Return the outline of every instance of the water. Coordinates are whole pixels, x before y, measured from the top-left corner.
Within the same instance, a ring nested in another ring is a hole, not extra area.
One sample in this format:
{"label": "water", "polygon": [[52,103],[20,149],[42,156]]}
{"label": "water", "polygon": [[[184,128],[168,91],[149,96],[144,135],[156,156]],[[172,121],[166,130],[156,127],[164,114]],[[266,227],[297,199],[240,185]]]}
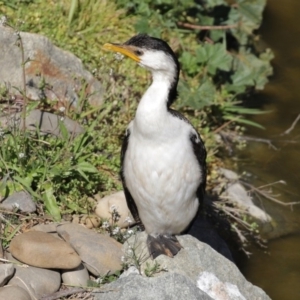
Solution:
{"label": "water", "polygon": [[[260,33],[264,41],[274,52],[276,57],[273,63],[275,74],[266,88],[261,94],[254,97],[255,103],[267,110],[271,110],[271,113],[254,117],[253,120],[263,125],[265,130],[249,128],[247,134],[256,137],[270,139],[277,150],[271,149],[267,144],[252,142],[240,156],[240,168],[255,175],[254,182],[256,186],[262,185],[284,179],[287,185],[277,184],[273,190],[278,199],[286,203],[300,201],[300,120],[288,134],[282,134],[289,128],[300,113],[300,0],[269,0],[266,8],[264,21]],[[300,300],[300,205],[292,207],[285,207],[264,199],[260,204],[278,221],[275,225],[266,229],[266,236],[271,239],[266,250],[259,249],[253,246],[250,250],[254,253],[251,258],[244,263],[241,269],[248,280],[264,289],[273,300]]]}

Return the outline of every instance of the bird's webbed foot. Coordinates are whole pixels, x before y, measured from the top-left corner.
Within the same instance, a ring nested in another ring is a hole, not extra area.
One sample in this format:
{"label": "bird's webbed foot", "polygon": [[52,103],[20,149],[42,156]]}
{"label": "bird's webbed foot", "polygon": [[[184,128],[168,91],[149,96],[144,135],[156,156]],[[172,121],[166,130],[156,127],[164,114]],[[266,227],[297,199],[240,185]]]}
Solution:
{"label": "bird's webbed foot", "polygon": [[155,237],[151,235],[148,235],[147,240],[147,244],[149,252],[153,259],[157,257],[162,254],[170,257],[174,257],[180,250],[182,248],[183,248],[175,236],[171,235],[159,235]]}

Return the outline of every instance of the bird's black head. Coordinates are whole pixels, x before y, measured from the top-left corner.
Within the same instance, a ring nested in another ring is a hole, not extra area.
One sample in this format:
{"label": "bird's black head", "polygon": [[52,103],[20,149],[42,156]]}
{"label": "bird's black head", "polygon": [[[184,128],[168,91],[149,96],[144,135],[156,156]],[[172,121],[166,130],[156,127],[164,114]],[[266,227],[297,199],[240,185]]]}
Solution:
{"label": "bird's black head", "polygon": [[[135,49],[134,52],[138,57],[141,57],[141,66],[144,59],[146,67],[147,67],[145,59],[145,55],[148,51],[153,53],[152,56],[156,52],[163,52],[167,57],[171,59],[175,66],[174,73],[174,81],[170,89],[170,93],[168,103],[169,107],[175,100],[177,96],[177,85],[179,76],[180,66],[177,58],[175,54],[169,45],[165,41],[158,38],[152,37],[146,34],[139,34],[134,36],[124,43],[124,45],[131,46]],[[159,58],[158,56],[157,62],[158,65]],[[149,65],[152,63],[149,59]],[[167,58],[165,63],[169,63],[167,60]],[[155,63],[153,61],[153,66]]]}
{"label": "bird's black head", "polygon": [[174,56],[176,56],[171,48],[165,41],[158,38],[152,37],[146,34],[139,34],[135,36],[134,36],[124,43],[124,45],[129,45],[148,50],[159,50],[169,54],[169,55]]}
{"label": "bird's black head", "polygon": [[123,44],[105,44],[104,47],[105,49],[114,51],[119,52],[129,57],[138,63],[142,66],[152,71],[153,77],[156,74],[166,74],[166,76],[170,78],[170,90],[167,105],[170,106],[175,100],[177,96],[177,85],[179,77],[180,66],[177,58],[175,54],[169,45],[164,41],[160,39],[150,36],[146,34],[139,34],[134,36],[127,41]]}

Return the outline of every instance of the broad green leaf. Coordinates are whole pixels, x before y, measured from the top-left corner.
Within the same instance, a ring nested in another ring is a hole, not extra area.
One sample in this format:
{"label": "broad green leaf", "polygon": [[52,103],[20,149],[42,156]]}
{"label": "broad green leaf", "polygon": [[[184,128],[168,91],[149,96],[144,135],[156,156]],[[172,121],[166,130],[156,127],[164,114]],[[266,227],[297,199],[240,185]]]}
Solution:
{"label": "broad green leaf", "polygon": [[86,175],[81,169],[77,169],[78,173],[87,181],[89,181],[88,177]]}
{"label": "broad green leaf", "polygon": [[224,71],[228,71],[231,69],[233,57],[226,51],[224,44],[218,43],[216,44],[206,44],[205,46],[207,50],[208,56],[208,60],[207,64],[209,72],[214,75],[216,71],[216,69],[219,69]]}
{"label": "broad green leaf", "polygon": [[225,45],[220,43],[212,44],[207,43],[197,48],[196,53],[196,58],[198,63],[203,63],[207,64],[208,72],[213,75],[215,74],[217,69],[225,71],[229,71],[231,68],[233,59],[231,54],[227,52]]}
{"label": "broad green leaf", "polygon": [[98,171],[91,163],[84,161],[77,163],[76,169],[84,172],[93,173],[97,173]]}
{"label": "broad green leaf", "polygon": [[258,29],[261,24],[263,10],[266,4],[266,0],[237,0],[237,5],[231,8],[226,24],[239,24],[239,27],[235,29],[231,29],[231,31],[238,40],[241,45],[246,45],[249,39],[249,35],[253,33],[254,30]]}
{"label": "broad green leaf", "polygon": [[[183,70],[192,75],[198,72],[199,68],[198,62],[199,63],[200,62],[201,63],[203,61],[199,61],[197,57],[194,57],[196,56],[190,53],[192,52],[184,51],[181,56],[179,60],[182,65]],[[199,47],[200,50],[203,47]]]}
{"label": "broad green leaf", "polygon": [[142,33],[149,33],[150,29],[149,22],[148,24],[148,19],[144,18],[141,18],[136,22],[135,27],[136,31]]}
{"label": "broad green leaf", "polygon": [[215,87],[210,80],[206,80],[202,85],[201,83],[197,91],[197,96],[198,94],[200,106],[199,109],[202,107],[213,104],[214,99],[216,91]]}
{"label": "broad green leaf", "polygon": [[213,104],[216,91],[214,85],[208,80],[207,79],[204,83],[199,85],[197,89],[191,90],[191,89],[186,83],[182,82],[180,82],[179,87],[179,93],[181,101],[181,106],[187,106],[191,107],[195,109],[200,109],[206,106],[212,105]]}
{"label": "broad green leaf", "polygon": [[53,188],[51,184],[52,183],[45,183],[44,188],[43,198],[47,211],[53,216],[54,220],[59,221],[61,220],[61,215],[60,210],[58,206],[56,200],[56,196],[55,198]]}
{"label": "broad green leaf", "polygon": [[205,45],[201,45],[197,47],[196,52],[196,58],[195,58],[198,64],[199,63],[206,63],[208,61],[208,57],[207,48],[206,49]]}
{"label": "broad green leaf", "polygon": [[235,73],[231,77],[233,86],[253,86],[257,89],[262,89],[268,81],[267,77],[271,75],[273,71],[269,61],[274,57],[267,50],[266,53],[263,57],[265,59],[260,59],[253,54],[249,53],[242,49],[239,55],[235,58],[234,63],[234,67]]}
{"label": "broad green leaf", "polygon": [[24,178],[15,175],[14,178],[16,180],[21,183],[24,187],[29,188],[31,188],[31,186],[33,178],[28,176]]}

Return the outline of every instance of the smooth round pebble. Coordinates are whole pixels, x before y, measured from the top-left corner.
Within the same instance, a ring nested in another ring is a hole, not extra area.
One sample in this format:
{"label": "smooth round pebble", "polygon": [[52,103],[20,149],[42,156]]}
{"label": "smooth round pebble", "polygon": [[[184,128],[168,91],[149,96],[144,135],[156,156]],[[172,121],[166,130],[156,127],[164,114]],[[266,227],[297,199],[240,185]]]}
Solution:
{"label": "smooth round pebble", "polygon": [[118,270],[122,270],[122,265],[121,258],[123,254],[121,249],[122,245],[118,242],[109,236],[97,233],[82,226],[77,224],[67,224],[56,227],[58,234],[69,243],[70,243],[80,256],[84,264],[90,272],[96,276],[103,276],[108,274],[106,273],[113,273]]}
{"label": "smooth round pebble", "polygon": [[59,223],[57,222],[53,222],[55,223],[43,224],[38,224],[32,227],[29,231],[40,231],[48,233],[56,233],[56,227],[64,223],[70,223],[68,222]]}
{"label": "smooth round pebble", "polygon": [[32,266],[43,268],[66,269],[73,269],[79,266],[81,262],[80,258],[73,248],[67,243],[64,241],[54,237],[51,234],[37,231],[30,231],[14,237],[10,244],[10,251],[13,256],[22,262]]}
{"label": "smooth round pebble", "polygon": [[7,300],[31,300],[31,296],[30,295],[26,290],[21,287],[17,286],[7,286],[0,288],[0,299]]}
{"label": "smooth round pebble", "polygon": [[[40,299],[42,296],[51,294],[55,292],[60,288],[61,282],[61,277],[59,271],[49,270],[40,268],[30,267],[24,267],[16,266],[16,271],[14,277],[7,283],[10,285],[18,286],[25,289],[31,296],[32,299]],[[17,299],[23,299],[21,298],[14,298]]]}
{"label": "smooth round pebble", "polygon": [[18,209],[23,212],[26,212],[31,213],[36,211],[36,205],[33,200],[31,196],[31,195],[24,191],[19,191],[21,192],[16,192],[0,203],[0,208],[5,210],[12,211],[17,208]]}
{"label": "smooth round pebble", "polygon": [[[135,222],[128,208],[124,192],[120,191],[118,192],[104,197],[99,200],[96,207],[95,212],[100,218],[108,220],[110,223],[118,226],[121,228],[125,228],[131,225],[135,224]],[[117,211],[120,216],[119,220],[117,222],[113,222],[112,219],[112,213],[114,209]],[[130,222],[127,221],[130,220]]]}
{"label": "smooth round pebble", "polygon": [[89,275],[87,270],[83,264],[79,264],[81,265],[75,269],[71,270],[66,270],[62,272],[62,280],[64,284],[75,286],[86,286],[88,285]]}

